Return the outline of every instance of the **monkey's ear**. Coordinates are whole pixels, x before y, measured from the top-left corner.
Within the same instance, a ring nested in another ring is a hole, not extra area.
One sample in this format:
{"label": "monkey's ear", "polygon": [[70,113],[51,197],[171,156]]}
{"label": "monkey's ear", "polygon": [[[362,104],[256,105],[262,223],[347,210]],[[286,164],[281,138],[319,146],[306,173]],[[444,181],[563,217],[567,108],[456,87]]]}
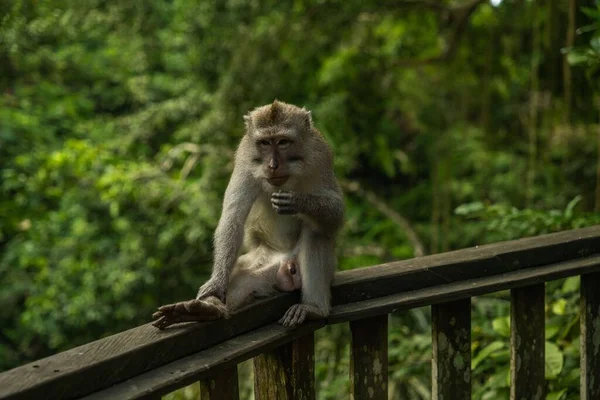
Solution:
{"label": "monkey's ear", "polygon": [[313,124],[311,111],[307,110],[304,111],[306,111],[305,120],[306,128],[309,129],[313,127]]}

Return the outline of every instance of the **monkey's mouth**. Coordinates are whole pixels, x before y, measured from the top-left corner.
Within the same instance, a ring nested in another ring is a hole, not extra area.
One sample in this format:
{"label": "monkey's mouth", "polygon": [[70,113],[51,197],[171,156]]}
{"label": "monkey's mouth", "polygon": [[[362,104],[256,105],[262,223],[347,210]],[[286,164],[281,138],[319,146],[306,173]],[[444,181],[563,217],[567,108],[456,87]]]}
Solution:
{"label": "monkey's mouth", "polygon": [[275,177],[267,178],[267,180],[271,185],[276,186],[280,186],[287,182],[287,181],[289,178],[289,176],[281,176],[279,177]]}

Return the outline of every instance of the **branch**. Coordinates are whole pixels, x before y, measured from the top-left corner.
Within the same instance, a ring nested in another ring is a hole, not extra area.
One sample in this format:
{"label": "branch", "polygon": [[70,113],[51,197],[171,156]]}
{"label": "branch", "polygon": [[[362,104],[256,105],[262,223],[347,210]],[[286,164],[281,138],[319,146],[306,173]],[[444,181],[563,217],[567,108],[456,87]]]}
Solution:
{"label": "branch", "polygon": [[407,237],[413,248],[415,257],[420,257],[425,255],[424,246],[415,230],[413,229],[411,224],[407,219],[391,208],[382,200],[377,197],[373,192],[363,189],[359,183],[355,181],[342,181],[341,185],[344,189],[361,197],[376,208],[384,215],[394,222],[403,229]]}

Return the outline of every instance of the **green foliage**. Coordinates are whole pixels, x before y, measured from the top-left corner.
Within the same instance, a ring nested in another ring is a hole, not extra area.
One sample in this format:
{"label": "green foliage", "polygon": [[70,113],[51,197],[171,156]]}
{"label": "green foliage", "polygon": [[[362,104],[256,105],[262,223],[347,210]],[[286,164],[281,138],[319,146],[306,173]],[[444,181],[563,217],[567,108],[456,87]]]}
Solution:
{"label": "green foliage", "polygon": [[[346,186],[358,183],[365,191],[348,191],[346,224],[338,247],[341,270],[412,257],[418,244],[431,253],[600,223],[597,106],[598,27],[600,8],[584,8],[576,13],[580,27],[573,49],[561,49],[568,26],[566,0],[550,4],[505,1],[478,5],[452,48],[456,15],[412,2],[404,6],[373,1],[353,2],[310,0],[283,2],[154,0],[146,2],[48,0],[0,2],[0,283],[0,369],[5,369],[146,322],[156,305],[191,296],[210,272],[213,232],[219,216],[221,199],[232,167],[233,151],[243,131],[243,113],[276,98],[311,108],[316,124],[334,148],[336,172]],[[550,400],[577,398],[578,360],[578,278],[547,284],[547,373]],[[506,292],[473,299],[473,343],[474,399],[508,398],[508,305]],[[390,335],[390,391],[393,398],[422,399],[430,398],[430,315],[426,308],[392,316]],[[319,398],[334,399],[347,392],[348,328],[328,327],[317,334],[317,370]],[[192,397],[198,387],[172,394],[172,398]],[[566,75],[562,51],[574,68]],[[443,0],[439,6],[462,4]]]}
{"label": "green foliage", "polygon": [[504,204],[497,204],[487,205],[482,202],[476,202],[463,204],[455,209],[455,213],[467,219],[474,219],[486,221],[484,229],[486,239],[491,242],[515,239],[523,237],[571,229],[600,224],[600,213],[576,213],[575,208],[582,198],[578,196],[569,202],[563,210],[550,210],[546,211],[531,209],[524,209],[520,210],[515,207]]}

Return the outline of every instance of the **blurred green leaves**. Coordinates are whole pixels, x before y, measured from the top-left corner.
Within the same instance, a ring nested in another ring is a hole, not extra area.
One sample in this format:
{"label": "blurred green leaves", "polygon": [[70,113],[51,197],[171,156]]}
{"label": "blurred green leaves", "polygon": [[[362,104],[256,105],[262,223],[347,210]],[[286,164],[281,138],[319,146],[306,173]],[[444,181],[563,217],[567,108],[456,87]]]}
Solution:
{"label": "blurred green leaves", "polygon": [[[276,98],[312,109],[315,123],[334,148],[336,172],[344,183],[357,182],[376,197],[375,203],[360,192],[347,192],[346,224],[338,245],[341,270],[414,256],[415,241],[430,253],[600,223],[597,203],[598,112],[593,100],[597,94],[598,9],[586,8],[576,14],[580,29],[567,59],[574,67],[567,83],[561,50],[568,27],[566,0],[534,8],[536,2],[507,2],[479,5],[460,33],[454,29],[462,1],[417,4],[307,0],[288,2],[154,0],[146,2],[48,0],[0,2],[0,310],[0,365],[2,369],[144,323],[158,304],[192,296],[211,270],[212,233],[219,217],[221,199],[232,167],[233,153],[243,131],[243,114]],[[508,399],[508,304],[506,292],[473,300],[473,337],[474,399]],[[576,399],[578,346],[578,277],[548,284],[547,319],[549,398]],[[430,333],[428,309],[393,315],[390,334],[391,394],[398,399],[421,399],[430,397]],[[319,398],[333,399],[346,392],[347,330],[330,326],[318,339]],[[566,89],[572,86],[572,112],[567,119]],[[455,41],[456,51],[442,62],[435,62]],[[533,36],[540,35],[540,48],[533,47]]]}

